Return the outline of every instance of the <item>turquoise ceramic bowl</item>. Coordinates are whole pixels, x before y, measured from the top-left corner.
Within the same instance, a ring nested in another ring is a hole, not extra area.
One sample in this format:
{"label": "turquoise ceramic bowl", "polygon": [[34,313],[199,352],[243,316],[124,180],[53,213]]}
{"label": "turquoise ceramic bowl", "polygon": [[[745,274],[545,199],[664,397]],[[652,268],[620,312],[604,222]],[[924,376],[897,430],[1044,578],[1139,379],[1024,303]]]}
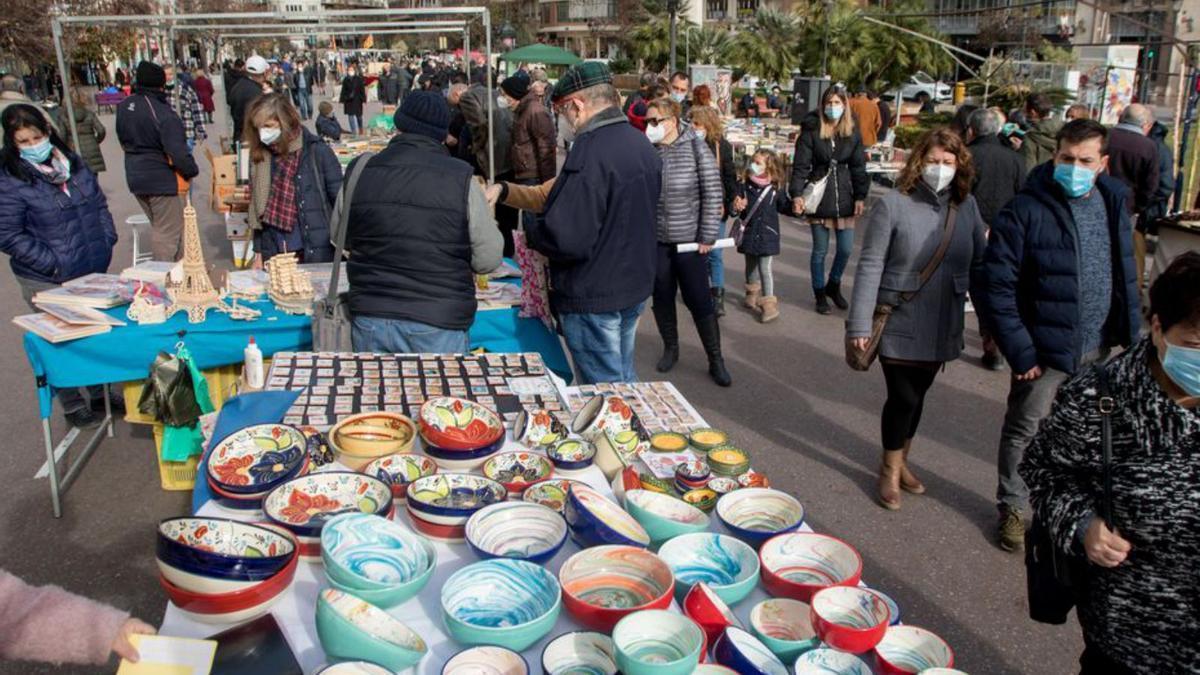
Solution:
{"label": "turquoise ceramic bowl", "polygon": [[451,638],[463,645],[496,645],[521,653],[546,635],[554,625],[562,606],[560,584],[550,572],[541,566],[526,561],[510,559],[492,559],[467,565],[452,575],[442,586],[441,601],[445,625]]}
{"label": "turquoise ceramic bowl", "polygon": [[595,632],[577,631],[560,635],[549,642],[542,652],[542,669],[544,675],[614,675],[618,672],[612,639],[607,635]]}
{"label": "turquoise ceramic bowl", "polygon": [[425,641],[408,627],[377,607],[359,598],[335,589],[324,589],[317,600],[316,623],[319,640],[326,654],[332,658],[346,660],[367,660],[398,672],[416,665],[428,651]]}
{"label": "turquoise ceramic bowl", "polygon": [[751,610],[750,623],[752,633],[773,653],[784,663],[793,663],[800,654],[819,647],[821,643],[815,632],[811,620],[811,609],[808,603],[786,598],[770,598],[759,603]]}
{"label": "turquoise ceramic bowl", "polygon": [[682,614],[666,610],[645,610],[630,614],[617,623],[612,634],[618,668],[625,675],[690,675],[699,663],[704,645],[704,634],[696,623]]}
{"label": "turquoise ceramic bowl", "polygon": [[391,520],[378,516],[358,513],[340,515],[330,520],[322,532],[321,554],[326,575],[334,587],[356,595],[373,604],[389,608],[411,599],[422,590],[432,576],[437,562],[436,551],[430,542],[413,534]]}
{"label": "turquoise ceramic bowl", "polygon": [[710,517],[699,509],[677,498],[646,490],[627,490],[624,499],[625,507],[633,518],[638,521],[650,536],[652,545],[658,545],[674,537],[696,532],[702,532],[708,529]]}
{"label": "turquoise ceramic bowl", "polygon": [[704,581],[722,601],[731,606],[743,600],[756,587],[759,571],[758,555],[753,548],[732,536],[709,533],[694,533],[676,537],[663,544],[657,555],[669,565],[676,578],[675,592],[677,601],[681,603],[693,585]]}

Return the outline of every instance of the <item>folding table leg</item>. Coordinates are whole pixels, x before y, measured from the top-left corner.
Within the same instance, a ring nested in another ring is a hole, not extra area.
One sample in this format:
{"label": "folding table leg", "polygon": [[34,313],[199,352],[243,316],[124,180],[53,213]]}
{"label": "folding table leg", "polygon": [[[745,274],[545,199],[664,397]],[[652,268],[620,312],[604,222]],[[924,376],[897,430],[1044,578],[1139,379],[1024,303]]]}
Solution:
{"label": "folding table leg", "polygon": [[51,493],[54,517],[61,518],[62,513],[60,499],[58,470],[55,458],[54,449],[49,418],[43,418],[42,423],[45,448],[47,456],[48,475],[51,488]]}
{"label": "folding table leg", "polygon": [[107,437],[111,438],[114,437],[114,426],[111,403],[110,396],[110,385],[106,383],[103,386],[103,393],[105,406],[105,410],[107,433]]}

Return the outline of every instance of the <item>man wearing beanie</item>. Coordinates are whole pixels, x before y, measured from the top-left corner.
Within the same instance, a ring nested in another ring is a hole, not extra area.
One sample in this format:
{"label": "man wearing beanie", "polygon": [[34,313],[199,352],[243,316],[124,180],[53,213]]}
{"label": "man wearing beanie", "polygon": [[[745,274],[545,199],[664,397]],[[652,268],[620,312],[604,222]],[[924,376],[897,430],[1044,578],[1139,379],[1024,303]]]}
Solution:
{"label": "man wearing beanie", "polygon": [[[473,322],[476,309],[474,274],[488,273],[500,265],[503,242],[481,188],[468,164],[450,156],[445,144],[451,115],[444,96],[432,91],[409,92],[393,119],[398,133],[378,155],[370,157],[349,200],[350,215],[345,247],[352,252],[346,266],[350,287],[348,301],[352,322],[352,338],[355,351],[394,353],[465,353],[469,346],[467,332]],[[346,170],[352,176],[360,157]]]}
{"label": "man wearing beanie", "polygon": [[144,60],[137,66],[135,86],[131,95],[125,98],[118,107],[116,117],[116,131],[125,156],[125,173],[128,186],[151,223],[152,253],[156,261],[176,261],[180,255],[184,204],[181,195],[187,191],[187,183],[200,172],[188,146],[183,123],[173,108],[164,87],[167,79],[163,67]]}
{"label": "man wearing beanie", "polygon": [[531,90],[531,79],[524,70],[503,80],[500,86],[503,98],[514,111],[515,120],[513,125],[510,158],[515,181],[519,183],[533,185],[542,183],[554,177],[557,169],[555,141],[557,134],[554,123],[547,109],[536,93]]}

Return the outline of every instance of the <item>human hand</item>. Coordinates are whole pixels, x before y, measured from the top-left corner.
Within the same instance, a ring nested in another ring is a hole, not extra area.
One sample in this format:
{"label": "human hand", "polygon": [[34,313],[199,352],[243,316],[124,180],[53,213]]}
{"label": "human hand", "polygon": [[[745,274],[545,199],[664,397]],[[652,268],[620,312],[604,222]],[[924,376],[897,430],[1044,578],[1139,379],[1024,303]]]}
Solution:
{"label": "human hand", "polygon": [[868,346],[869,342],[869,338],[862,337],[858,338],[852,338],[850,341],[851,345],[856,349],[860,351],[864,351]]}
{"label": "human hand", "polygon": [[701,255],[706,255],[713,250],[713,246],[708,244],[700,243],[698,251]]}
{"label": "human hand", "polygon": [[253,259],[251,266],[253,270],[263,270],[263,258],[261,253],[256,253]]}
{"label": "human hand", "polygon": [[488,186],[485,190],[485,194],[489,205],[494,206],[498,203],[502,190],[501,184],[497,183]]}
{"label": "human hand", "polygon": [[1084,541],[1084,549],[1088,559],[1097,565],[1108,568],[1116,567],[1126,560],[1132,545],[1118,533],[1109,529],[1101,518],[1093,518],[1085,534]]}
{"label": "human hand", "polygon": [[133,663],[138,663],[140,656],[131,639],[132,635],[154,635],[158,632],[154,627],[147,624],[138,619],[131,617],[123,623],[112,645],[112,651],[119,657]]}
{"label": "human hand", "polygon": [[456,147],[458,144],[458,140],[455,136],[448,134],[444,142],[447,146],[452,147]]}
{"label": "human hand", "polygon": [[794,214],[799,215],[803,214],[805,205],[805,201],[802,197],[797,197],[793,199],[793,208]]}
{"label": "human hand", "polygon": [[733,207],[735,211],[740,212],[746,208],[748,204],[748,200],[744,197],[739,196],[734,198]]}
{"label": "human hand", "polygon": [[865,202],[860,200],[855,201],[854,208],[854,216],[856,217],[862,215],[865,209]]}
{"label": "human hand", "polygon": [[1031,369],[1023,374],[1016,374],[1015,377],[1018,381],[1032,381],[1038,379],[1043,374],[1041,369],[1039,366],[1035,366]]}

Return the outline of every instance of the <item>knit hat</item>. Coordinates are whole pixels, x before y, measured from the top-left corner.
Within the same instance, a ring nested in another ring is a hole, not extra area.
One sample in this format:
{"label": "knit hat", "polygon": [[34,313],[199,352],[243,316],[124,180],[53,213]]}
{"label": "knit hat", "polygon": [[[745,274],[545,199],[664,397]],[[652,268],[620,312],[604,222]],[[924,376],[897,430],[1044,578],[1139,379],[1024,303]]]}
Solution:
{"label": "knit hat", "polygon": [[448,104],[440,92],[426,91],[415,91],[406,95],[400,108],[394,115],[394,122],[397,130],[406,133],[414,133],[424,135],[440,143],[446,139],[450,122],[450,113]]}
{"label": "knit hat", "polygon": [[523,71],[517,71],[516,73],[507,77],[500,83],[500,87],[503,92],[518,101],[523,99],[528,93],[531,82],[529,75]]}
{"label": "knit hat", "polygon": [[589,61],[570,67],[564,75],[560,78],[553,91],[552,100],[557,102],[574,93],[594,86],[612,83],[612,75],[607,65],[601,62]]}
{"label": "knit hat", "polygon": [[161,88],[165,86],[166,80],[165,70],[159,65],[149,61],[143,61],[139,63],[136,72],[136,82],[139,87],[152,88]]}
{"label": "knit hat", "polygon": [[266,73],[269,66],[265,58],[258,55],[254,55],[247,59],[245,68],[247,73],[258,75]]}

